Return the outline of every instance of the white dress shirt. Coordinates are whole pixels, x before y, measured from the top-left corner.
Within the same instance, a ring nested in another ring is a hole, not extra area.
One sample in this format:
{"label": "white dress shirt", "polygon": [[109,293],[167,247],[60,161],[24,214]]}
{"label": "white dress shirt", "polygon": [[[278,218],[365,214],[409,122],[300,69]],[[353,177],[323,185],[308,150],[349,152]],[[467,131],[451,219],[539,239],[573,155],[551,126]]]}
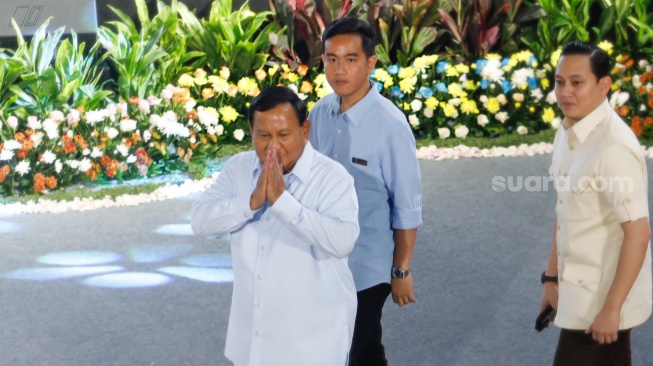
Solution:
{"label": "white dress shirt", "polygon": [[[614,279],[624,235],[620,224],[648,217],[648,194],[646,165],[640,145],[634,134],[609,105],[607,100],[586,117],[572,125],[569,120],[565,120],[555,136],[550,173],[555,179],[558,196],[556,206],[557,223],[556,238],[558,262],[559,296],[555,325],[567,329],[587,329],[601,309]],[[642,323],[651,315],[652,301],[651,255],[650,242],[643,265],[622,307],[619,329],[629,329]]]}
{"label": "white dress shirt", "polygon": [[196,234],[202,236],[217,236],[230,233],[234,273],[233,296],[227,336],[225,354],[235,365],[266,366],[324,366],[345,365],[353,333],[357,302],[353,279],[347,264],[347,257],[353,247],[359,233],[357,199],[352,178],[342,166],[317,152],[307,142],[302,155],[291,172],[285,175],[286,190],[271,207],[268,203],[256,211],[250,210],[250,198],[263,166],[254,151],[237,154],[228,161],[213,186],[208,189],[194,205],[191,212],[191,225]]}

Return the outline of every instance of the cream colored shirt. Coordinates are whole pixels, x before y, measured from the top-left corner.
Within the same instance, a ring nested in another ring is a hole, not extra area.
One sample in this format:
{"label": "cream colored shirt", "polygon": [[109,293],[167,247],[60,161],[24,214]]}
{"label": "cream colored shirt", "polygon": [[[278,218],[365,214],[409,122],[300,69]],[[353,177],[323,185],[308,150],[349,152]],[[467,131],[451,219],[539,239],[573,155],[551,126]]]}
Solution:
{"label": "cream colored shirt", "polygon": [[[559,295],[555,326],[567,329],[588,329],[602,307],[615,275],[623,237],[622,223],[648,217],[648,203],[647,170],[641,147],[633,132],[610,107],[607,100],[583,119],[574,124],[569,120],[564,120],[555,137],[550,172],[557,191],[556,213],[557,217],[556,237],[558,261]],[[651,249],[649,245],[643,267],[622,307],[619,329],[629,329],[642,323],[651,315],[652,302]]]}

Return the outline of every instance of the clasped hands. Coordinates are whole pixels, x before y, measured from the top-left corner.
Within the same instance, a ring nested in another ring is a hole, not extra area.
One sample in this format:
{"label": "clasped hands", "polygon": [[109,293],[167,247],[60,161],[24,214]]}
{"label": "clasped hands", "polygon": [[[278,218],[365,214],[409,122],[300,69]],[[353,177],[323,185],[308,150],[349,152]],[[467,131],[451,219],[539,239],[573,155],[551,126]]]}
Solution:
{"label": "clasped hands", "polygon": [[267,149],[263,164],[263,168],[255,188],[250,197],[250,209],[257,210],[266,203],[266,201],[273,205],[286,189],[286,185],[283,176],[283,170],[281,164],[278,160],[277,155],[277,149]]}

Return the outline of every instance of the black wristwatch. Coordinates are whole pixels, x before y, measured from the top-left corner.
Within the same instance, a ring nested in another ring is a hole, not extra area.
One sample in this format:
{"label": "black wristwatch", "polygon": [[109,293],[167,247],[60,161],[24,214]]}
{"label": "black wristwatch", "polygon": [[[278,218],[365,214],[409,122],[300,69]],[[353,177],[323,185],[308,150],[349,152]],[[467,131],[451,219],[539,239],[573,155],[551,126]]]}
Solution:
{"label": "black wristwatch", "polygon": [[401,278],[406,278],[410,273],[410,271],[408,270],[404,270],[400,268],[394,267],[392,267],[391,272],[391,274],[392,278],[403,279]]}
{"label": "black wristwatch", "polygon": [[549,282],[558,283],[558,277],[556,276],[546,276],[546,271],[542,272],[541,279],[542,284],[546,283],[544,282]]}

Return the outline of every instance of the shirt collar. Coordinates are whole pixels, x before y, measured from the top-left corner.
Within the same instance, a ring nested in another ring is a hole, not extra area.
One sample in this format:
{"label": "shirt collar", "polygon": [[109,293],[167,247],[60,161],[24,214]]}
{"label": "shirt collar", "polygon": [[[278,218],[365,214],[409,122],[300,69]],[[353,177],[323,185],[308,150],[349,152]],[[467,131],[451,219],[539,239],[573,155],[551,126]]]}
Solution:
{"label": "shirt collar", "polygon": [[607,98],[598,107],[585,117],[574,124],[572,119],[566,118],[563,121],[563,125],[565,129],[573,132],[581,143],[585,141],[589,135],[596,127],[600,123],[610,114],[610,107]]}
{"label": "shirt collar", "polygon": [[[360,121],[362,121],[367,114],[369,110],[377,99],[380,94],[379,93],[375,83],[369,80],[370,84],[370,89],[364,97],[353,106],[345,112],[344,112],[352,122],[354,125],[358,125]],[[333,113],[338,114],[340,113],[340,107],[341,97],[337,96],[332,102],[331,107]]]}
{"label": "shirt collar", "polygon": [[[293,176],[300,180],[302,183],[306,183],[309,177],[312,165],[314,154],[314,150],[310,142],[307,141],[302,154],[290,173],[284,175],[289,178]],[[257,181],[261,171],[263,167],[263,163],[257,158],[252,169],[252,178],[255,183]]]}

